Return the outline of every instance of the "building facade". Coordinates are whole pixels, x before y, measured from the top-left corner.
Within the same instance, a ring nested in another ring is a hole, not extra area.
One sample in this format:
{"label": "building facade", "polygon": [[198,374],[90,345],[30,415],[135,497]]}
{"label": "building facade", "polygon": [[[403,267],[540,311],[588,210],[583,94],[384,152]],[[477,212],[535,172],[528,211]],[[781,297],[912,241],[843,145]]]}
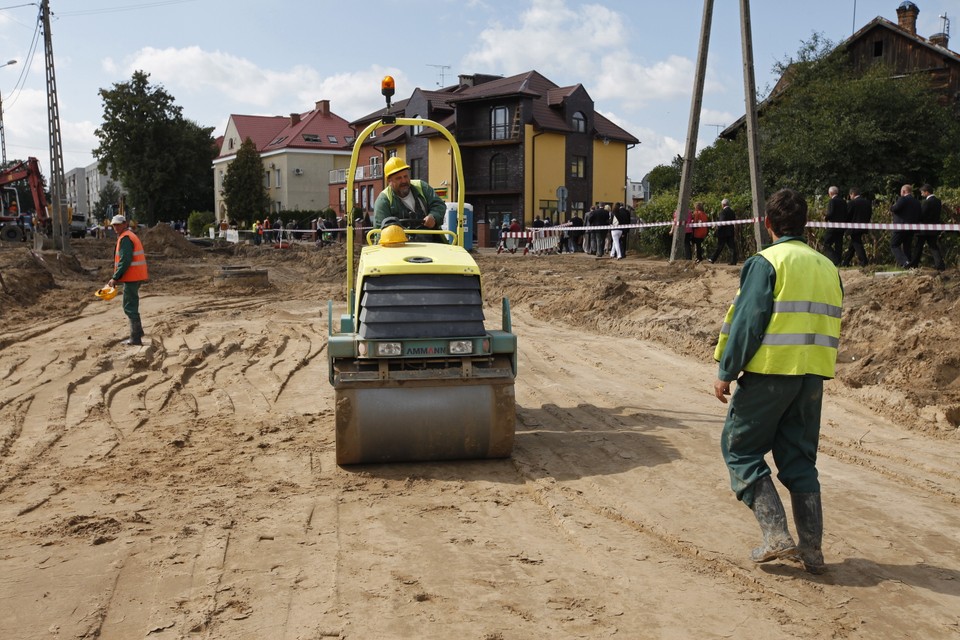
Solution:
{"label": "building facade", "polygon": [[330,100],[316,101],[314,109],[305,113],[293,113],[288,116],[261,116],[231,115],[222,139],[219,153],[213,162],[215,186],[215,211],[218,221],[229,217],[222,189],[224,179],[231,163],[244,140],[251,139],[259,152],[263,166],[263,180],[270,202],[270,214],[285,210],[320,211],[330,206],[329,180],[331,171],[348,167],[354,134],[348,122],[330,111]]}

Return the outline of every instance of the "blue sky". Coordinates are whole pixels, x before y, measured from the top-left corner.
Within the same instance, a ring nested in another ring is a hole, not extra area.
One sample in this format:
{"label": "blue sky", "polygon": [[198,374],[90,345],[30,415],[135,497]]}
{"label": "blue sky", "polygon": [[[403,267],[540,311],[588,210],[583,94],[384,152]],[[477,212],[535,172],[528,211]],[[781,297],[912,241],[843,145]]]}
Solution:
{"label": "blue sky", "polygon": [[[642,140],[628,155],[629,178],[638,180],[655,165],[669,161],[684,149],[703,8],[703,0],[608,0],[589,2],[570,0],[466,0],[333,2],[320,0],[51,0],[53,40],[65,169],[91,164],[103,107],[98,90],[129,79],[140,68],[173,95],[185,116],[222,134],[230,114],[283,115],[311,110],[318,99],[330,99],[332,110],[349,121],[383,106],[378,83],[386,73],[396,77],[398,97],[407,97],[415,87],[430,89],[455,82],[458,74],[482,73],[508,75],[535,69],[561,86],[583,83],[599,111]],[[16,58],[18,63],[0,69],[7,158],[38,157],[45,173],[49,173],[46,94],[42,37],[30,62],[39,6],[11,1],[0,8],[0,63]],[[757,85],[761,91],[777,80],[770,72],[775,62],[793,54],[815,31],[838,43],[879,15],[895,22],[899,0],[754,0],[751,4]],[[713,142],[718,130],[744,113],[738,1],[716,0],[698,146]],[[919,8],[918,33],[926,37],[942,30],[941,13],[960,21],[960,0],[914,0]],[[960,49],[959,21],[950,48]]]}

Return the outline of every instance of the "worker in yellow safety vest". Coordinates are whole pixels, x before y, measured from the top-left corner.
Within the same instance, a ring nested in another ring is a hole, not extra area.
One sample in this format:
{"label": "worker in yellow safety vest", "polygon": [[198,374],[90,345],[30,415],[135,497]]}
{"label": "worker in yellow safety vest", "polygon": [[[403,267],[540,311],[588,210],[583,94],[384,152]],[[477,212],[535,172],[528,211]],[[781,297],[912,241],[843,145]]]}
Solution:
{"label": "worker in yellow safety vest", "polygon": [[[823,381],[834,377],[840,333],[843,291],[837,268],[829,259],[807,245],[803,237],[808,207],[801,194],[784,188],[767,201],[764,222],[774,242],[744,263],[737,294],[725,317],[714,356],[720,365],[714,391],[717,398],[726,404],[732,380],[737,382],[721,436],[721,447],[734,492],[754,513],[763,534],[763,544],[750,554],[755,563],[786,559],[800,561],[807,572],[822,573],[826,570],[822,552],[822,504],[816,464],[823,394]],[[799,544],[795,543],[789,531],[785,511],[764,456],[772,451],[780,482],[789,490]]]}

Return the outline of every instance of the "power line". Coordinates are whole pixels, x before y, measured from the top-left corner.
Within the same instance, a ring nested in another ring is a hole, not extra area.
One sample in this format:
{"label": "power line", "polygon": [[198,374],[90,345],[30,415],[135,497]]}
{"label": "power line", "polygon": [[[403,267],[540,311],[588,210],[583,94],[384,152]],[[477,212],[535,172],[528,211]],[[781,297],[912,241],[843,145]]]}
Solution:
{"label": "power line", "polygon": [[142,4],[113,7],[108,7],[97,9],[91,9],[71,11],[61,11],[56,14],[57,17],[68,17],[93,15],[122,12],[180,4],[199,1],[197,0],[164,0],[162,1],[150,2]]}

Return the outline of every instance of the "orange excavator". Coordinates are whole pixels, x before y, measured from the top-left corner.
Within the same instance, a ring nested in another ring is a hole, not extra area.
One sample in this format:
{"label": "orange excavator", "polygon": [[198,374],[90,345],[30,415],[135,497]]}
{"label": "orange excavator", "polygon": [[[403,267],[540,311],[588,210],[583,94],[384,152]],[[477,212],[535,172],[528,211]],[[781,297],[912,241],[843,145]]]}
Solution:
{"label": "orange excavator", "polygon": [[48,202],[44,191],[42,175],[36,158],[31,157],[18,163],[0,172],[0,183],[2,206],[0,213],[0,241],[20,241],[24,239],[25,229],[21,221],[22,210],[16,189],[6,186],[21,180],[26,180],[30,192],[32,196],[35,213],[34,224],[49,234],[51,229],[51,221],[48,210]]}

